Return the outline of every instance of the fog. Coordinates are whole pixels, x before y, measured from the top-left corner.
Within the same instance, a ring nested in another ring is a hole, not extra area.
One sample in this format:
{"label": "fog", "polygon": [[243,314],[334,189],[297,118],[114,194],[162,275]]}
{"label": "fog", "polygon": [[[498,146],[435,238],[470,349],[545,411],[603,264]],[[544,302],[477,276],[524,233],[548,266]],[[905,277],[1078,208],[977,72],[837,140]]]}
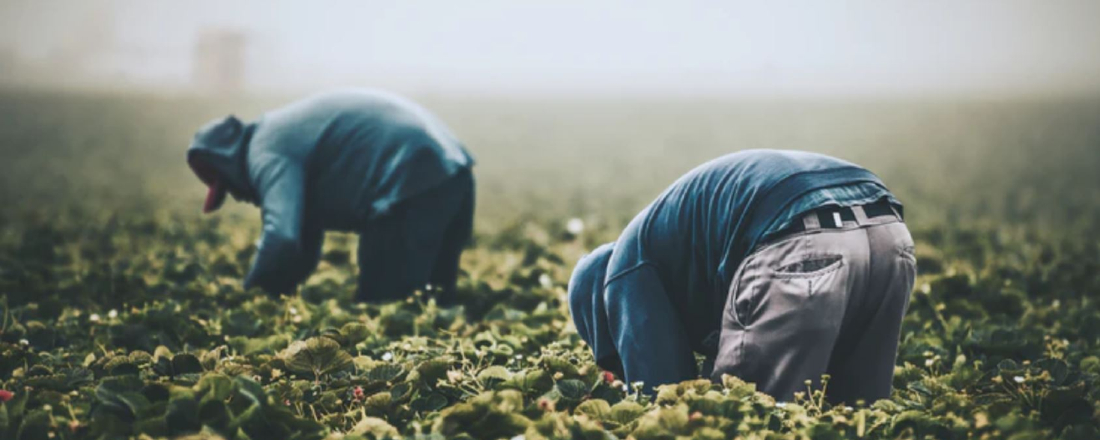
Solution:
{"label": "fog", "polygon": [[[1071,95],[1100,93],[1100,1],[1051,1],[787,2],[473,1],[325,1],[321,2],[117,0],[111,1],[0,0],[0,82],[21,87],[126,87],[185,91],[212,87],[237,91],[289,91],[341,85],[369,85],[416,93],[517,94],[819,94],[834,95],[1043,94]],[[214,50],[200,51],[204,37]]]}

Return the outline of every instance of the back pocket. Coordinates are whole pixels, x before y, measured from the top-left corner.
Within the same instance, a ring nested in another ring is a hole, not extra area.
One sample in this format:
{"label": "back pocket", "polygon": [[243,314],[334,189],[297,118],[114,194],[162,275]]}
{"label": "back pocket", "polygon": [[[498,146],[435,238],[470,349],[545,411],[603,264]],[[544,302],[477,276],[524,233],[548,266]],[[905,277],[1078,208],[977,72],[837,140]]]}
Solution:
{"label": "back pocket", "polygon": [[809,256],[799,261],[785,265],[773,270],[774,276],[781,278],[810,278],[820,276],[838,269],[843,266],[843,258],[841,255],[830,254],[826,255],[819,255]]}

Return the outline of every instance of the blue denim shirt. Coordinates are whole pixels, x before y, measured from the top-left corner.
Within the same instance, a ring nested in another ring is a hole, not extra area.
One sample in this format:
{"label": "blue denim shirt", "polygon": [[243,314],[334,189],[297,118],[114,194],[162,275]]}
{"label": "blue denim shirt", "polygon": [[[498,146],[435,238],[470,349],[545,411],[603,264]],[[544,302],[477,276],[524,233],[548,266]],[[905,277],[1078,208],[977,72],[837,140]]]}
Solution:
{"label": "blue denim shirt", "polygon": [[873,202],[883,197],[895,201],[882,182],[869,171],[848,162],[818,154],[790,151],[748,150],[715,159],[685,174],[633,219],[614,244],[602,246],[579,262],[570,282],[570,307],[578,332],[592,346],[600,367],[613,370],[620,366],[628,381],[643,381],[649,387],[693,378],[697,375],[693,352],[708,352],[705,339],[721,325],[721,312],[733,275],[743,259],[770,235],[780,230],[804,212],[830,204],[846,206]]}
{"label": "blue denim shirt", "polygon": [[764,241],[791,225],[805,213],[817,208],[828,206],[848,207],[869,204],[884,199],[895,205],[902,205],[885,187],[879,184],[870,182],[860,182],[836,187],[824,188],[810,192],[795,200],[791,205],[775,218],[775,222],[763,233]]}

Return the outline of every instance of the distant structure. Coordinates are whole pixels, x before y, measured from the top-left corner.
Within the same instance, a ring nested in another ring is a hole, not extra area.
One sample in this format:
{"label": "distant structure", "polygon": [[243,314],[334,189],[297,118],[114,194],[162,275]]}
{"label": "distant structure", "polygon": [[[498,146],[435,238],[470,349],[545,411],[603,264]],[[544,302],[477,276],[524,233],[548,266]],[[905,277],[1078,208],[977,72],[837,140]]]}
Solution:
{"label": "distant structure", "polygon": [[208,29],[200,32],[196,41],[193,53],[192,83],[197,89],[204,92],[221,94],[228,93],[232,94],[241,92],[245,84],[245,61],[247,45],[247,35],[240,31],[228,29]]}
{"label": "distant structure", "polygon": [[0,84],[6,84],[18,77],[20,67],[18,54],[13,48],[7,47],[0,47]]}

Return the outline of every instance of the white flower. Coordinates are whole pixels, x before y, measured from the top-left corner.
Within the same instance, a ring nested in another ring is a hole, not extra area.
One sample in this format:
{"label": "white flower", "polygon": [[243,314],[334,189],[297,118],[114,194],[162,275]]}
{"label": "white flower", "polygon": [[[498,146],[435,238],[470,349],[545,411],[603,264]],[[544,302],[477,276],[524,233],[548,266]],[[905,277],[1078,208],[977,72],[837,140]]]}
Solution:
{"label": "white flower", "polygon": [[932,367],[935,363],[935,359],[933,358],[928,358],[927,360],[926,358],[925,365],[927,367]]}
{"label": "white flower", "polygon": [[89,321],[94,322],[98,322],[100,321],[100,317],[98,314],[94,313],[89,316]]}
{"label": "white flower", "polygon": [[25,346],[29,345],[29,341],[26,339],[19,339],[19,344]]}
{"label": "white flower", "polygon": [[289,309],[290,314],[295,315],[297,315],[299,312],[297,308],[292,306]]}
{"label": "white flower", "polygon": [[579,218],[573,218],[568,220],[566,224],[566,229],[570,234],[577,235],[583,232],[585,226],[583,221]]}
{"label": "white flower", "polygon": [[539,279],[539,283],[543,288],[547,288],[548,289],[552,287],[553,283],[551,278],[547,273],[546,275],[545,273],[540,275]]}
{"label": "white flower", "polygon": [[109,311],[108,316],[109,319],[113,319],[117,318],[118,314],[117,310],[113,309]]}
{"label": "white flower", "polygon": [[1025,378],[1021,376],[1016,376],[1012,379],[1017,383],[1023,383],[1025,382]]}
{"label": "white flower", "polygon": [[787,406],[787,402],[776,402],[775,406],[778,408],[784,408]]}
{"label": "white flower", "polygon": [[392,352],[385,352],[387,353],[383,354],[382,359],[385,361],[389,361],[393,359],[393,355]]}

